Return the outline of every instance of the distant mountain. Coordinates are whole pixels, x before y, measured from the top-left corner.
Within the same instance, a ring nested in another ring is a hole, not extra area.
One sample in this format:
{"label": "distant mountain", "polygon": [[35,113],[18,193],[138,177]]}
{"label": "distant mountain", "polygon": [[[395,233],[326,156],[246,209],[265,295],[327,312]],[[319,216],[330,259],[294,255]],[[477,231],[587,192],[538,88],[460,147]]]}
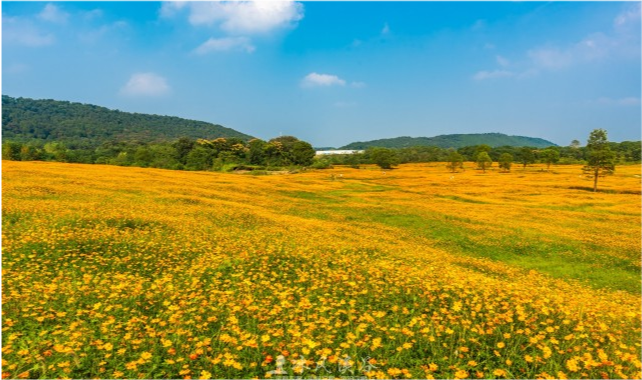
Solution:
{"label": "distant mountain", "polygon": [[459,148],[469,146],[485,144],[492,147],[507,146],[526,146],[539,148],[543,148],[557,145],[549,141],[539,138],[520,136],[511,136],[499,133],[486,133],[482,134],[459,134],[441,135],[433,137],[410,137],[406,136],[394,138],[374,140],[363,142],[354,142],[339,149],[365,149],[369,147],[402,148],[416,146],[436,146],[442,148]]}
{"label": "distant mountain", "polygon": [[25,98],[14,98],[2,95],[2,139],[26,142],[37,140],[46,141],[59,141],[78,146],[95,147],[107,141],[139,141],[147,143],[177,140],[181,137],[212,139],[220,137],[233,137],[248,140],[253,137],[217,124],[166,116],[123,112],[93,105],[52,100],[37,100]]}

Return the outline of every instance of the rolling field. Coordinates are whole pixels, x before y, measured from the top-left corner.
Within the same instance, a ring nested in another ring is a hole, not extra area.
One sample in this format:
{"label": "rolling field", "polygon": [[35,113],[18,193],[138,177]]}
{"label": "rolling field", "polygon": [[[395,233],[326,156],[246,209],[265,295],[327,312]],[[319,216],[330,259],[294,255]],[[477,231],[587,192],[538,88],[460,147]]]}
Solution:
{"label": "rolling field", "polygon": [[640,166],[619,166],[614,175],[600,180],[600,193],[591,192],[592,180],[582,176],[581,166],[558,166],[545,173],[542,167],[516,168],[509,174],[473,170],[452,174],[441,164],[402,165],[396,170],[338,168],[290,175],[261,176],[52,163],[2,161],[2,378],[258,378],[290,376],[397,378],[641,378]]}

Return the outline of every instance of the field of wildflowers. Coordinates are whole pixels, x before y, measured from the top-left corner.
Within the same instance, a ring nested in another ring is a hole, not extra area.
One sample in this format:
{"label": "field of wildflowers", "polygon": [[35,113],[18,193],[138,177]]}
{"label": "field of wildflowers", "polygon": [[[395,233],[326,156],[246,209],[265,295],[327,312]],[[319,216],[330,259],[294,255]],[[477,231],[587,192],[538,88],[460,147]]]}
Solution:
{"label": "field of wildflowers", "polygon": [[640,378],[640,166],[619,166],[615,175],[601,180],[599,193],[590,192],[591,180],[582,176],[581,166],[516,168],[510,173],[472,170],[451,174],[443,164],[404,165],[395,170],[338,168],[290,175],[261,176],[52,163],[3,161],[2,210],[2,378],[262,378],[290,376],[315,377],[430,378]]}

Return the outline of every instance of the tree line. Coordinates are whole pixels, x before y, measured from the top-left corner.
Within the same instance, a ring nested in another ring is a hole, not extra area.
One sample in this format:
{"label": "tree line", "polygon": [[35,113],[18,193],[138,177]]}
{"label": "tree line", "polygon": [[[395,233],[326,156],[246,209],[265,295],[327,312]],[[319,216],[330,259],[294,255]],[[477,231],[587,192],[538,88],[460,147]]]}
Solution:
{"label": "tree line", "polygon": [[[390,168],[403,163],[440,162],[448,163],[448,167],[454,170],[464,162],[484,162],[479,168],[487,169],[492,162],[496,162],[501,170],[509,171],[514,163],[525,167],[534,163],[557,164],[584,164],[590,159],[590,151],[589,146],[580,146],[580,141],[574,140],[567,146],[560,146],[544,148],[507,146],[493,147],[484,144],[468,146],[457,149],[448,149],[432,146],[424,146],[408,147],[396,149],[392,148],[374,147],[368,148],[362,153],[347,155],[333,155],[325,156],[318,159],[328,165],[347,165],[355,167],[365,164],[377,164],[383,168]],[[613,154],[614,163],[641,163],[641,142],[626,141],[619,143],[606,141],[606,145]]]}
{"label": "tree line", "polygon": [[484,172],[496,162],[500,171],[509,172],[513,165],[527,166],[536,163],[545,163],[549,169],[552,164],[583,164],[587,173],[596,179],[593,189],[597,190],[597,178],[613,171],[616,164],[629,163],[639,163],[641,159],[641,143],[627,141],[619,143],[609,142],[605,130],[593,130],[586,146],[581,146],[576,139],[569,146],[541,148],[504,146],[492,147],[483,144],[453,149],[421,146],[397,149],[378,147],[367,148],[363,153],[315,157],[315,150],[309,143],[292,136],[281,136],[265,141],[260,139],[244,140],[240,138],[192,139],[184,136],[173,142],[152,143],[116,141],[106,142],[95,148],[70,147],[63,142],[45,142],[39,141],[21,142],[4,139],[2,146],[2,158],[6,160],[34,161],[34,160],[160,168],[166,169],[203,171],[208,170],[222,171],[245,170],[279,170],[296,167],[327,168],[333,165],[348,165],[357,168],[365,164],[375,164],[386,170],[403,163],[444,162],[449,170],[455,172],[463,168],[463,161],[476,162],[479,169]]}
{"label": "tree line", "polygon": [[104,143],[94,149],[79,149],[70,148],[62,142],[51,142],[43,143],[35,142],[23,143],[15,141],[4,141],[2,147],[2,158],[6,160],[32,161],[37,160],[76,163],[103,164],[183,170],[216,170],[229,171],[242,169],[253,170],[273,170],[293,166],[304,167],[312,165],[315,154],[313,147],[308,143],[292,136],[281,136],[269,140],[253,139],[248,141],[238,138],[194,139],[183,137],[173,142],[155,143],[112,141]]}

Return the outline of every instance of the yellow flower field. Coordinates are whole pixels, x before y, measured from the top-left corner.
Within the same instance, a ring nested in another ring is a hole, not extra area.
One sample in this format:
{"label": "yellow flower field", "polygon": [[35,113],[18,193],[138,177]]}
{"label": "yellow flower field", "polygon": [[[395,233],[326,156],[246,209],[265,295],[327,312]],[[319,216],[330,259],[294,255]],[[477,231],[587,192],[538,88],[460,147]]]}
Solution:
{"label": "yellow flower field", "polygon": [[239,378],[359,376],[374,378],[640,378],[640,166],[620,166],[614,175],[600,180],[600,193],[589,191],[593,182],[576,166],[514,168],[512,173],[479,172],[470,163],[463,173],[450,173],[443,164],[403,165],[393,170],[339,168],[295,174],[261,176],[56,163],[3,161],[2,368],[3,378]]}

